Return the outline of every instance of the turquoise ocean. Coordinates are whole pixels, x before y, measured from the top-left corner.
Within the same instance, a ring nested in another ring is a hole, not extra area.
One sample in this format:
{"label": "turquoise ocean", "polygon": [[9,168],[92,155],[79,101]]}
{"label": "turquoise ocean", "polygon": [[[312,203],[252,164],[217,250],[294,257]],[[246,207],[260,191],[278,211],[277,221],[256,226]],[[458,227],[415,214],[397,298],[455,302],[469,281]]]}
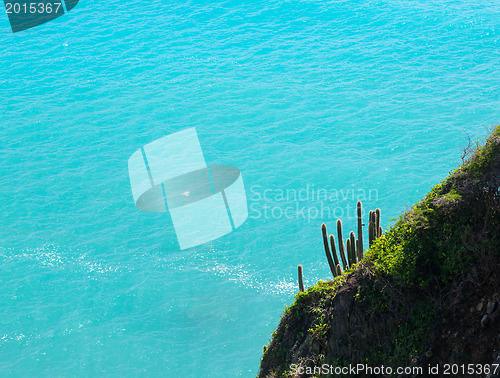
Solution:
{"label": "turquoise ocean", "polygon": [[[324,221],[332,232],[337,218],[343,219],[345,233],[355,229],[354,206],[360,198],[366,209],[382,208],[383,228],[461,163],[461,151],[468,139],[484,139],[491,125],[500,123],[500,5],[497,0],[459,1],[354,0],[350,1],[111,1],[82,0],[75,9],[58,19],[14,35],[2,10],[0,21],[0,376],[251,377],[257,374],[263,345],[267,343],[283,311],[297,292],[297,264],[303,264],[306,287],[330,277],[319,228]],[[126,161],[136,149],[161,137],[195,126],[208,164],[230,164],[241,169],[248,199],[249,217],[241,227],[217,240],[185,250],[180,250],[169,214],[143,213],[134,207]]]}

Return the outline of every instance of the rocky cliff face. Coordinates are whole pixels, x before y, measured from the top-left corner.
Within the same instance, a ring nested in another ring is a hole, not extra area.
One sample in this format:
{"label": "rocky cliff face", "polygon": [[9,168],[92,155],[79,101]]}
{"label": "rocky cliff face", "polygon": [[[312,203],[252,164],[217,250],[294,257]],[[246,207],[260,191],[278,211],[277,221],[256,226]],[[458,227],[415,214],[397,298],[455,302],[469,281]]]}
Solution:
{"label": "rocky cliff face", "polygon": [[[484,366],[500,362],[500,275],[500,127],[496,127],[484,146],[480,146],[464,163],[411,210],[401,216],[394,226],[375,242],[362,262],[333,281],[320,282],[304,293],[297,294],[295,303],[285,310],[281,322],[263,356],[259,373],[260,377],[282,377],[335,376],[332,369],[360,363],[373,367],[382,365],[394,367],[391,375],[385,369],[384,376],[396,376],[395,367],[410,367],[423,369],[403,372],[400,376],[438,376],[429,374],[429,368],[438,366],[438,375],[461,377],[482,376],[500,376],[500,365],[496,375],[484,370]],[[457,370],[450,366],[449,375],[445,374],[446,364],[457,364]],[[371,376],[366,372],[358,372],[356,376]],[[331,370],[320,370],[326,365]]]}
{"label": "rocky cliff face", "polygon": [[[446,364],[472,364],[491,365],[500,362],[500,345],[499,274],[493,273],[479,280],[475,277],[476,271],[458,279],[439,298],[443,300],[436,315],[430,306],[430,313],[415,312],[415,305],[408,300],[404,304],[407,308],[406,312],[399,312],[386,309],[373,309],[370,303],[359,299],[360,287],[369,286],[373,277],[365,277],[358,271],[349,277],[332,298],[321,308],[321,297],[311,298],[301,313],[287,312],[264,355],[261,365],[260,377],[276,377],[280,376],[305,377],[316,376],[306,373],[305,367],[320,367],[324,364],[340,367],[357,364],[366,364],[370,366],[399,366],[420,367],[426,371],[439,363],[442,374]],[[324,330],[322,334],[315,311],[324,313]],[[484,376],[489,374],[463,374],[459,372],[451,375],[459,377]],[[300,367],[304,368],[304,374],[294,374]],[[401,374],[401,376],[423,376],[420,374]],[[408,348],[415,340],[417,349]],[[415,293],[405,293],[410,299]],[[427,326],[421,327],[419,322],[424,322]],[[495,268],[498,273],[500,267],[497,263]],[[432,319],[424,317],[433,313]],[[369,376],[362,373],[356,376]],[[488,375],[493,378],[498,375]]]}

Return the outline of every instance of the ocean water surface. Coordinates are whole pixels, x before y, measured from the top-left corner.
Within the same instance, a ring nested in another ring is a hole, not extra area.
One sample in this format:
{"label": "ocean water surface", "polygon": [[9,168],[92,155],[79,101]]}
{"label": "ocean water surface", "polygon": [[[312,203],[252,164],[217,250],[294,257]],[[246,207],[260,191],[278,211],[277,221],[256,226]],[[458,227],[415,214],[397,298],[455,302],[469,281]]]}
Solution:
{"label": "ocean water surface", "polygon": [[[263,346],[268,342],[283,310],[297,292],[296,265],[303,264],[306,286],[330,277],[319,229],[323,221],[333,231],[337,217],[343,220],[346,232],[355,229],[354,207],[359,198],[367,209],[382,208],[383,228],[459,164],[467,138],[485,138],[491,125],[500,123],[500,7],[497,1],[334,1],[109,1],[83,0],[69,14],[38,27],[12,35],[5,13],[0,20],[0,376],[86,376],[249,377],[256,376]],[[181,252],[169,214],[142,213],[134,207],[126,163],[132,153],[154,139],[195,126],[208,164],[231,164],[241,170],[248,198],[249,218],[239,229],[217,240]]]}

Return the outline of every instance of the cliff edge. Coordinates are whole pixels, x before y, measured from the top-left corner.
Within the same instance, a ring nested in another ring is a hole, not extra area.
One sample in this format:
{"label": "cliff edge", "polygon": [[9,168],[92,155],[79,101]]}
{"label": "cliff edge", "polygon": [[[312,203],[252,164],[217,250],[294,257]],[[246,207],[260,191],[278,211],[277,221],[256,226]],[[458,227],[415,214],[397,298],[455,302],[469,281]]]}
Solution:
{"label": "cliff edge", "polygon": [[[367,251],[364,259],[331,281],[321,281],[306,291],[298,293],[293,304],[285,310],[269,345],[265,346],[258,377],[394,376],[407,377],[415,376],[494,377],[500,376],[500,365],[496,370],[494,364],[500,364],[500,274],[500,125],[494,129],[484,145],[478,145],[463,157],[463,164],[432,190],[410,210],[401,215],[394,225],[373,243]],[[345,369],[358,364],[361,370]]]}

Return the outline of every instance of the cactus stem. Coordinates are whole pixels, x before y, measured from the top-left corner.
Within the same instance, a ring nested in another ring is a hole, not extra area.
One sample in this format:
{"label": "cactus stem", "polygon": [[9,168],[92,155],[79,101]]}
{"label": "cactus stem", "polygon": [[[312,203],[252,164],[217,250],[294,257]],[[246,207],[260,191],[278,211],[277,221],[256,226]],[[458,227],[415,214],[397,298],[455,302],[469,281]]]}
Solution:
{"label": "cactus stem", "polygon": [[371,247],[374,237],[374,231],[373,216],[374,212],[370,210],[369,215],[369,223],[368,227],[369,233],[369,246]]}
{"label": "cactus stem", "polygon": [[363,227],[362,220],[362,205],[361,201],[357,201],[357,218],[358,232],[357,253],[357,257],[360,261],[363,257],[363,232],[362,225]]}
{"label": "cactus stem", "polygon": [[338,219],[337,222],[338,241],[339,247],[339,253],[342,260],[344,270],[348,270],[348,263],[347,263],[345,247],[343,242],[342,231],[342,223],[340,219]]}
{"label": "cactus stem", "polygon": [[351,231],[350,234],[351,253],[351,259],[350,266],[354,265],[356,262],[356,242],[355,235],[353,231]]}
{"label": "cactus stem", "polygon": [[349,268],[351,265],[352,267],[352,259],[351,252],[352,254],[351,247],[351,242],[349,237],[346,241],[347,259]]}
{"label": "cactus stem", "polygon": [[299,288],[300,292],[304,292],[303,275],[303,268],[301,264],[299,264],[298,267],[298,274]]}
{"label": "cactus stem", "polygon": [[380,228],[381,211],[380,208],[377,208],[375,212],[376,214],[376,224],[375,228],[377,236],[376,234],[376,236],[377,238],[381,236],[380,232],[379,234]]}
{"label": "cactus stem", "polygon": [[336,276],[336,272],[334,262],[333,262],[331,254],[329,245],[328,240],[326,225],[323,223],[321,227],[322,231],[323,240],[324,246],[325,251],[329,266],[333,276],[334,277]]}
{"label": "cactus stem", "polygon": [[339,263],[338,257],[335,245],[335,240],[333,235],[331,233],[330,236],[330,241],[332,253],[334,261],[335,267],[336,269],[336,267]]}

